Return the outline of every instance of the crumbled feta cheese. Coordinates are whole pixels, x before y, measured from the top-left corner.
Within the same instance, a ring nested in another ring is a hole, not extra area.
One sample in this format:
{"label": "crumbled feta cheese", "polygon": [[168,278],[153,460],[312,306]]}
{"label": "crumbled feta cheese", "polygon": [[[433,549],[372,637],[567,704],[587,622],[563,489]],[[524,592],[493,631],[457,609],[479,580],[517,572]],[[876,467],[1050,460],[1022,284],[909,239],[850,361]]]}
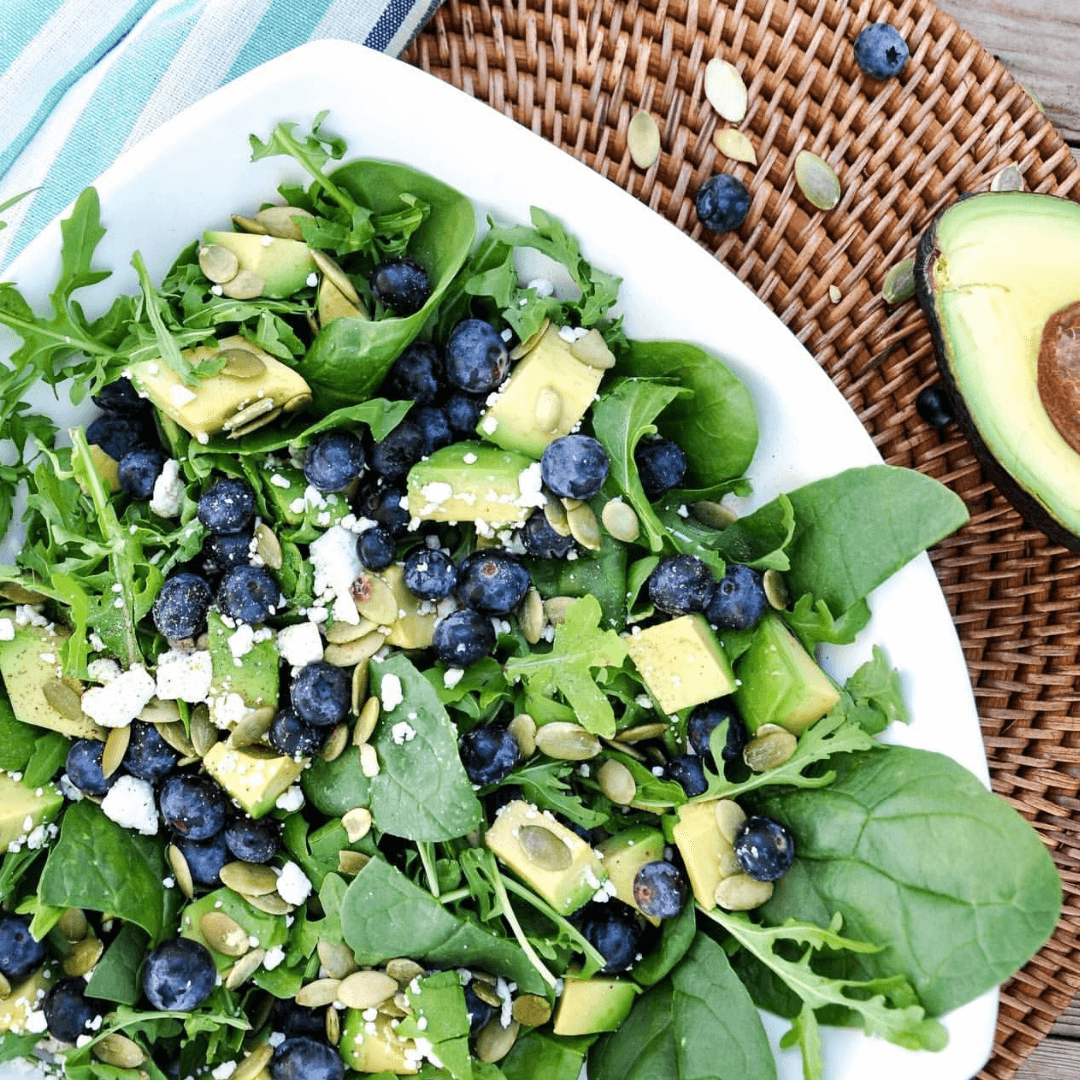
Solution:
{"label": "crumbled feta cheese", "polygon": [[208,650],[171,650],[158,656],[156,671],[156,695],[163,700],[180,700],[190,703],[202,702],[209,696],[213,676],[211,655]]}
{"label": "crumbled feta cheese", "polygon": [[228,1080],[236,1070],[238,1064],[234,1061],[225,1061],[220,1064],[211,1070],[211,1076],[216,1080]]}
{"label": "crumbled feta cheese", "polygon": [[107,817],[126,828],[133,829],[144,835],[157,835],[159,824],[153,786],[148,781],[129,775],[124,775],[117,779],[102,800],[101,808]]}
{"label": "crumbled feta cheese", "polygon": [[283,628],[278,634],[277,639],[278,650],[281,656],[291,667],[298,668],[322,659],[323,651],[322,639],[317,626],[309,620]]}
{"label": "crumbled feta cheese", "polygon": [[174,459],[169,458],[164,464],[155,481],[152,495],[148,505],[151,512],[162,518],[171,518],[179,516],[182,508],[186,489],[179,472],[179,463]]}
{"label": "crumbled feta cheese", "polygon": [[263,966],[268,970],[272,970],[280,965],[285,960],[285,953],[284,949],[280,944],[271,948],[267,951],[263,960]]}
{"label": "crumbled feta cheese", "polygon": [[357,553],[355,533],[338,525],[334,525],[309,545],[309,554],[314,570],[314,593],[332,605],[333,618],[354,625],[359,624],[360,616],[350,591],[353,582],[365,572]]}
{"label": "crumbled feta cheese", "polygon": [[526,288],[534,291],[537,297],[544,298],[551,296],[554,292],[554,284],[548,279],[539,277],[529,281]]}
{"label": "crumbled feta cheese", "polygon": [[497,418],[489,415],[482,421],[481,428],[484,434],[490,435],[494,433],[498,426],[498,422]]}
{"label": "crumbled feta cheese", "polygon": [[404,698],[400,678],[393,674],[388,674],[382,677],[380,693],[381,704],[384,711],[392,711],[403,702]]}
{"label": "crumbled feta cheese", "polygon": [[15,630],[13,622],[10,618],[2,618],[0,621],[0,641],[10,641],[14,639]]}
{"label": "crumbled feta cheese", "polygon": [[270,483],[274,486],[281,488],[288,488],[291,486],[288,478],[280,474],[276,473],[270,476]]}
{"label": "crumbled feta cheese", "polygon": [[254,646],[254,628],[249,624],[243,623],[229,637],[227,643],[234,660],[239,663],[242,657],[248,654]]}
{"label": "crumbled feta cheese", "polygon": [[394,742],[398,745],[402,745],[406,742],[411,740],[416,736],[416,731],[410,724],[405,721],[400,721],[392,726],[391,733]]}
{"label": "crumbled feta cheese", "polygon": [[300,809],[304,804],[305,799],[302,790],[299,785],[292,785],[276,799],[275,804],[277,808],[287,812],[293,812]]}
{"label": "crumbled feta cheese", "polygon": [[110,683],[122,674],[122,669],[116,661],[110,658],[99,658],[89,662],[86,670],[91,681],[103,684]]}
{"label": "crumbled feta cheese", "polygon": [[534,462],[519,474],[518,485],[521,494],[516,503],[523,507],[532,506],[543,507],[547,500],[542,491],[541,462]]}
{"label": "crumbled feta cheese", "polygon": [[141,664],[133,664],[131,668],[104,686],[91,687],[83,693],[81,703],[83,711],[94,721],[106,727],[126,727],[144,708],[156,692],[156,683]]}
{"label": "crumbled feta cheese", "polygon": [[311,893],[312,886],[310,881],[296,862],[289,861],[282,868],[277,880],[277,893],[288,903],[297,906],[303,903]]}
{"label": "crumbled feta cheese", "polygon": [[318,276],[315,272],[311,272],[305,280],[306,285],[310,287],[316,287],[318,284]]}
{"label": "crumbled feta cheese", "polygon": [[443,679],[444,687],[448,689],[453,689],[461,680],[464,675],[464,669],[451,667],[444,670]]}
{"label": "crumbled feta cheese", "polygon": [[585,328],[579,327],[563,326],[558,329],[559,336],[565,341],[572,344],[585,336],[588,332]]}

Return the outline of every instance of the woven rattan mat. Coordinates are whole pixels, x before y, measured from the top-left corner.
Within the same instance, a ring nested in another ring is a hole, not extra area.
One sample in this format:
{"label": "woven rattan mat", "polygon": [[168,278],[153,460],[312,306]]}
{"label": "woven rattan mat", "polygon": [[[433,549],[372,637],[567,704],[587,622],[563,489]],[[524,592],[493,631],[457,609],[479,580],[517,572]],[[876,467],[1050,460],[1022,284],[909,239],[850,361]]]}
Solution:
{"label": "woven rattan mat", "polygon": [[[1080,197],[1080,167],[1033,101],[997,61],[928,0],[504,0],[448,0],[405,58],[506,113],[625,188],[706,246],[770,305],[824,367],[867,427],[887,461],[928,472],[963,495],[972,523],[932,554],[964,648],[978,704],[994,788],[1032,821],[1056,857],[1066,888],[1065,915],[1051,943],[1004,987],[995,1050],[982,1079],[1007,1080],[1049,1030],[1080,986],[1080,807],[1080,558],[1027,528],[993,487],[956,429],[932,430],[914,412],[915,395],[937,377],[929,332],[914,301],[890,309],[879,295],[885,273],[896,261],[914,254],[918,237],[936,211],[960,192],[982,191],[1003,165],[1018,162],[1029,189]],[[734,62],[749,88],[750,110],[741,126],[757,149],[757,168],[725,161],[711,142],[718,118],[702,94],[704,65],[715,56]],[[737,235],[705,233],[697,222],[691,197],[707,176],[722,169],[741,177],[753,196],[751,212]],[[865,80],[853,62],[851,43],[861,27],[872,21],[889,21],[904,33],[913,54],[900,79],[883,84]],[[804,147],[825,156],[842,178],[843,200],[828,214],[813,210],[795,189],[790,162]],[[646,173],[634,168],[626,144],[627,122],[641,107],[650,111],[662,130],[662,155]]]}

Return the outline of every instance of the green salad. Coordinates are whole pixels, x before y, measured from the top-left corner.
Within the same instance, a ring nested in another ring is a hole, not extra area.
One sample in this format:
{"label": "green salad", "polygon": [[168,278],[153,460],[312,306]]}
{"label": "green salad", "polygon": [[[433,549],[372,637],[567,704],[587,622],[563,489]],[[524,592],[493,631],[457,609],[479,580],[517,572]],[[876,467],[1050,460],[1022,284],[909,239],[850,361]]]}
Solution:
{"label": "green salad", "polygon": [[[883,465],[855,468],[786,493],[738,518],[728,497],[749,495],[758,433],[751,392],[720,359],[687,342],[630,340],[614,312],[620,280],[590,264],[559,220],[534,208],[530,225],[489,223],[478,241],[472,202],[436,179],[402,165],[345,156],[319,118],[306,136],[289,122],[252,141],[253,159],[286,154],[311,175],[194,238],[158,284],[135,253],[140,288],[91,318],[79,298],[109,273],[93,265],[103,230],[96,191],[87,189],[63,224],[62,270],[46,314],[34,312],[13,283],[0,284],[0,321],[18,337],[0,372],[0,531],[20,536],[15,562],[0,570],[0,1062],[31,1058],[55,1076],[336,1080],[355,1074],[518,1080],[678,1080],[773,1080],[779,1069],[758,1010],[786,1017],[807,1080],[829,1076],[820,1027],[846,1025],[909,1049],[941,1050],[947,1037],[939,1018],[1007,979],[1047,941],[1060,914],[1061,886],[1049,852],[1022,818],[949,757],[881,742],[886,727],[908,720],[898,677],[881,647],[842,684],[818,666],[817,646],[850,644],[869,621],[871,590],[967,520],[962,501],[930,477]],[[92,395],[102,415],[66,432],[24,400],[42,382],[77,405]],[[547,256],[573,284],[565,291],[519,271],[524,249]]]}

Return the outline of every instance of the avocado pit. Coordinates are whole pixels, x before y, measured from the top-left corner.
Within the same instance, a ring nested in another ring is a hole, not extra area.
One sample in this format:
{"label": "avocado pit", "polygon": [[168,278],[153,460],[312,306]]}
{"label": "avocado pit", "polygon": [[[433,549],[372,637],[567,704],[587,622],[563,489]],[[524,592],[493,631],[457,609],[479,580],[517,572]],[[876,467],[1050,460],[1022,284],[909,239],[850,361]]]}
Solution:
{"label": "avocado pit", "polygon": [[1071,448],[1080,454],[1080,301],[1076,301],[1050,316],[1045,325],[1041,338],[1038,356],[1038,391],[1044,407],[1053,424]]}

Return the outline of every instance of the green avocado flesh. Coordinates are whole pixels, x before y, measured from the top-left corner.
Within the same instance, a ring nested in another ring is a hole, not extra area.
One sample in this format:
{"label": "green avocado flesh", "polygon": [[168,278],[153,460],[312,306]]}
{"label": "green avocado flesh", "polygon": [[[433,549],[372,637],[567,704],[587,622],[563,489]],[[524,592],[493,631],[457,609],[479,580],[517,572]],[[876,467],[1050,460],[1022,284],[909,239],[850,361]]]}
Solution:
{"label": "green avocado flesh", "polygon": [[1023,515],[1057,541],[1080,550],[1080,456],[1066,442],[1044,409],[1037,385],[1038,356],[1043,329],[1050,316],[1080,299],[1080,204],[1048,195],[1020,192],[988,192],[960,200],[943,211],[922,239],[916,271],[918,297],[931,325],[942,375],[962,426],[992,478]]}

